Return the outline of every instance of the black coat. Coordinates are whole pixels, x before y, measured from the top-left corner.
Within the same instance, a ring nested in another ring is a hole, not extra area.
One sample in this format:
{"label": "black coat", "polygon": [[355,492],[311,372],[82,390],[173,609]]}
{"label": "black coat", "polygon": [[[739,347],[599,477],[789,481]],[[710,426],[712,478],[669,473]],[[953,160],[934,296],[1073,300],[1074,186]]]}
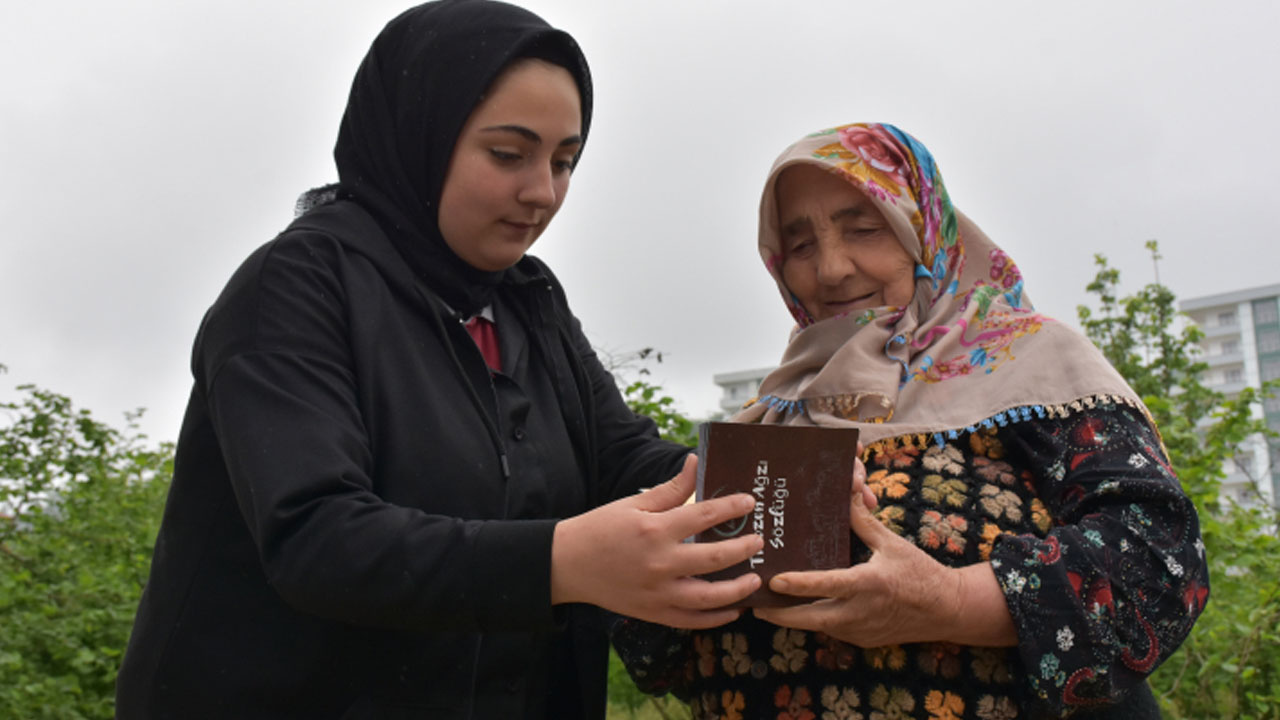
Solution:
{"label": "black coat", "polygon": [[672,476],[687,451],[658,439],[652,422],[631,413],[585,339],[555,279],[541,262],[528,256],[509,272],[495,300],[504,371],[492,377],[458,318],[412,275],[376,223],[353,202],[342,201],[310,212],[244,262],[206,316],[194,347],[193,390],[178,445],[174,478],[148,582],[118,681],[119,718],[603,717],[606,642],[594,607],[550,605],[550,549],[555,522]]}

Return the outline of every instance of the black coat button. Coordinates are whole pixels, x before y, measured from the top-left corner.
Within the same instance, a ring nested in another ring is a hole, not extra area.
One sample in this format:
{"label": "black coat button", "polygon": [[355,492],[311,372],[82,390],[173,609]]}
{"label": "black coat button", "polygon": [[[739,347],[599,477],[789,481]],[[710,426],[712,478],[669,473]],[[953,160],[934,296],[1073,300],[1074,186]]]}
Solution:
{"label": "black coat button", "polygon": [[523,428],[517,427],[512,431],[512,437],[517,441],[522,441],[526,438],[526,434]]}

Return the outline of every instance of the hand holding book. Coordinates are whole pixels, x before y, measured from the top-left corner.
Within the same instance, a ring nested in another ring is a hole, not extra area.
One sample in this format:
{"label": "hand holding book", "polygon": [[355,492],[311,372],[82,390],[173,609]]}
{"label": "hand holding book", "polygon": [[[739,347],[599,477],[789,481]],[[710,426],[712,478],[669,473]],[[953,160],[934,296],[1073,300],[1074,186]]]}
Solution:
{"label": "hand holding book", "polygon": [[762,539],[752,534],[708,544],[686,543],[685,538],[741,517],[753,507],[754,499],[744,494],[727,495],[705,503],[685,504],[695,489],[697,458],[690,454],[681,472],[672,480],[632,497],[619,500],[557,523],[552,545],[551,603],[587,602],[618,613],[675,627],[702,628],[718,626],[736,619],[741,611],[728,608],[761,586],[761,579],[755,573],[735,574],[729,579],[710,581],[697,577],[746,560],[760,550]]}
{"label": "hand holding book", "polygon": [[755,609],[756,617],[780,626],[820,632],[861,647],[875,647],[912,642],[948,642],[978,646],[1009,646],[1017,643],[1017,636],[1001,590],[988,562],[956,568],[944,566],[882,524],[874,514],[875,496],[865,484],[865,469],[859,467],[852,494],[849,519],[852,529],[873,553],[869,561],[855,566],[825,571],[784,573],[774,576],[768,587],[773,591],[803,598],[805,605]]}

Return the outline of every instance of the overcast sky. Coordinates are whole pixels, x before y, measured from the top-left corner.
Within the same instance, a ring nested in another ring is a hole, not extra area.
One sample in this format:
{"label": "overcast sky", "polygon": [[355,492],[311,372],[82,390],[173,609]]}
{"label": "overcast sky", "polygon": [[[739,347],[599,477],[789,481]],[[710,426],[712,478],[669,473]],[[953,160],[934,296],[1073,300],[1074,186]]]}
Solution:
{"label": "overcast sky", "polygon": [[[954,201],[1020,264],[1038,309],[1072,322],[1100,251],[1122,270],[1129,290],[1153,278],[1143,241],[1160,240],[1160,278],[1182,298],[1280,281],[1274,216],[1280,194],[1280,81],[1280,2],[929,2],[661,0],[624,4],[585,0],[533,0],[526,5],[578,38],[593,68],[597,98],[591,136],[562,212],[533,249],[557,271],[594,344],[616,355],[652,346],[665,354],[654,375],[694,416],[716,407],[715,373],[769,365],[780,356],[791,322],[755,251],[758,194],[772,158],[807,131],[853,121],[893,121],[932,149]],[[240,260],[286,225],[299,191],[335,179],[331,149],[353,71],[380,27],[407,5],[384,1],[274,0],[67,2],[6,2],[0,22],[0,312],[0,398],[25,381],[60,391],[114,424],[128,408],[148,407],[144,428],[155,439],[175,439],[190,384],[189,351],[200,318]]]}

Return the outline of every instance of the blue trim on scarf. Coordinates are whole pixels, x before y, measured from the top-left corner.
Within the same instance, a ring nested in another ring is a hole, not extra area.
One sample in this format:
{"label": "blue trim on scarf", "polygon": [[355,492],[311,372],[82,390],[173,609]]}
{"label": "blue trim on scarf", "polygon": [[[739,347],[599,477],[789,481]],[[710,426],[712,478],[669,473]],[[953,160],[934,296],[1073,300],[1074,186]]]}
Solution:
{"label": "blue trim on scarf", "polygon": [[958,439],[960,431],[974,433],[980,428],[1006,427],[1013,423],[1027,422],[1033,419],[1044,419],[1049,416],[1044,405],[1027,405],[1013,407],[995,414],[990,417],[962,428],[932,433],[932,440],[939,447],[943,447],[947,440],[953,440]]}
{"label": "blue trim on scarf", "polygon": [[747,405],[763,403],[767,405],[770,409],[787,414],[794,413],[801,413],[805,412],[805,402],[803,399],[793,400],[788,400],[771,395],[765,395],[757,398],[755,402]]}
{"label": "blue trim on scarf", "polygon": [[[981,428],[1006,427],[1013,423],[1028,422],[1034,419],[1045,419],[1051,416],[1045,405],[1032,405],[1016,406],[996,413],[989,417],[963,427],[929,434],[934,444],[940,448],[945,446],[947,441],[959,439],[961,432],[974,433]],[[787,400],[771,395],[764,395],[744,407],[762,403],[777,411],[786,413],[805,412],[806,400]],[[1100,397],[1093,402],[1115,402],[1114,397],[1103,396],[1089,396]],[[908,432],[903,434],[909,436],[917,434]]]}

